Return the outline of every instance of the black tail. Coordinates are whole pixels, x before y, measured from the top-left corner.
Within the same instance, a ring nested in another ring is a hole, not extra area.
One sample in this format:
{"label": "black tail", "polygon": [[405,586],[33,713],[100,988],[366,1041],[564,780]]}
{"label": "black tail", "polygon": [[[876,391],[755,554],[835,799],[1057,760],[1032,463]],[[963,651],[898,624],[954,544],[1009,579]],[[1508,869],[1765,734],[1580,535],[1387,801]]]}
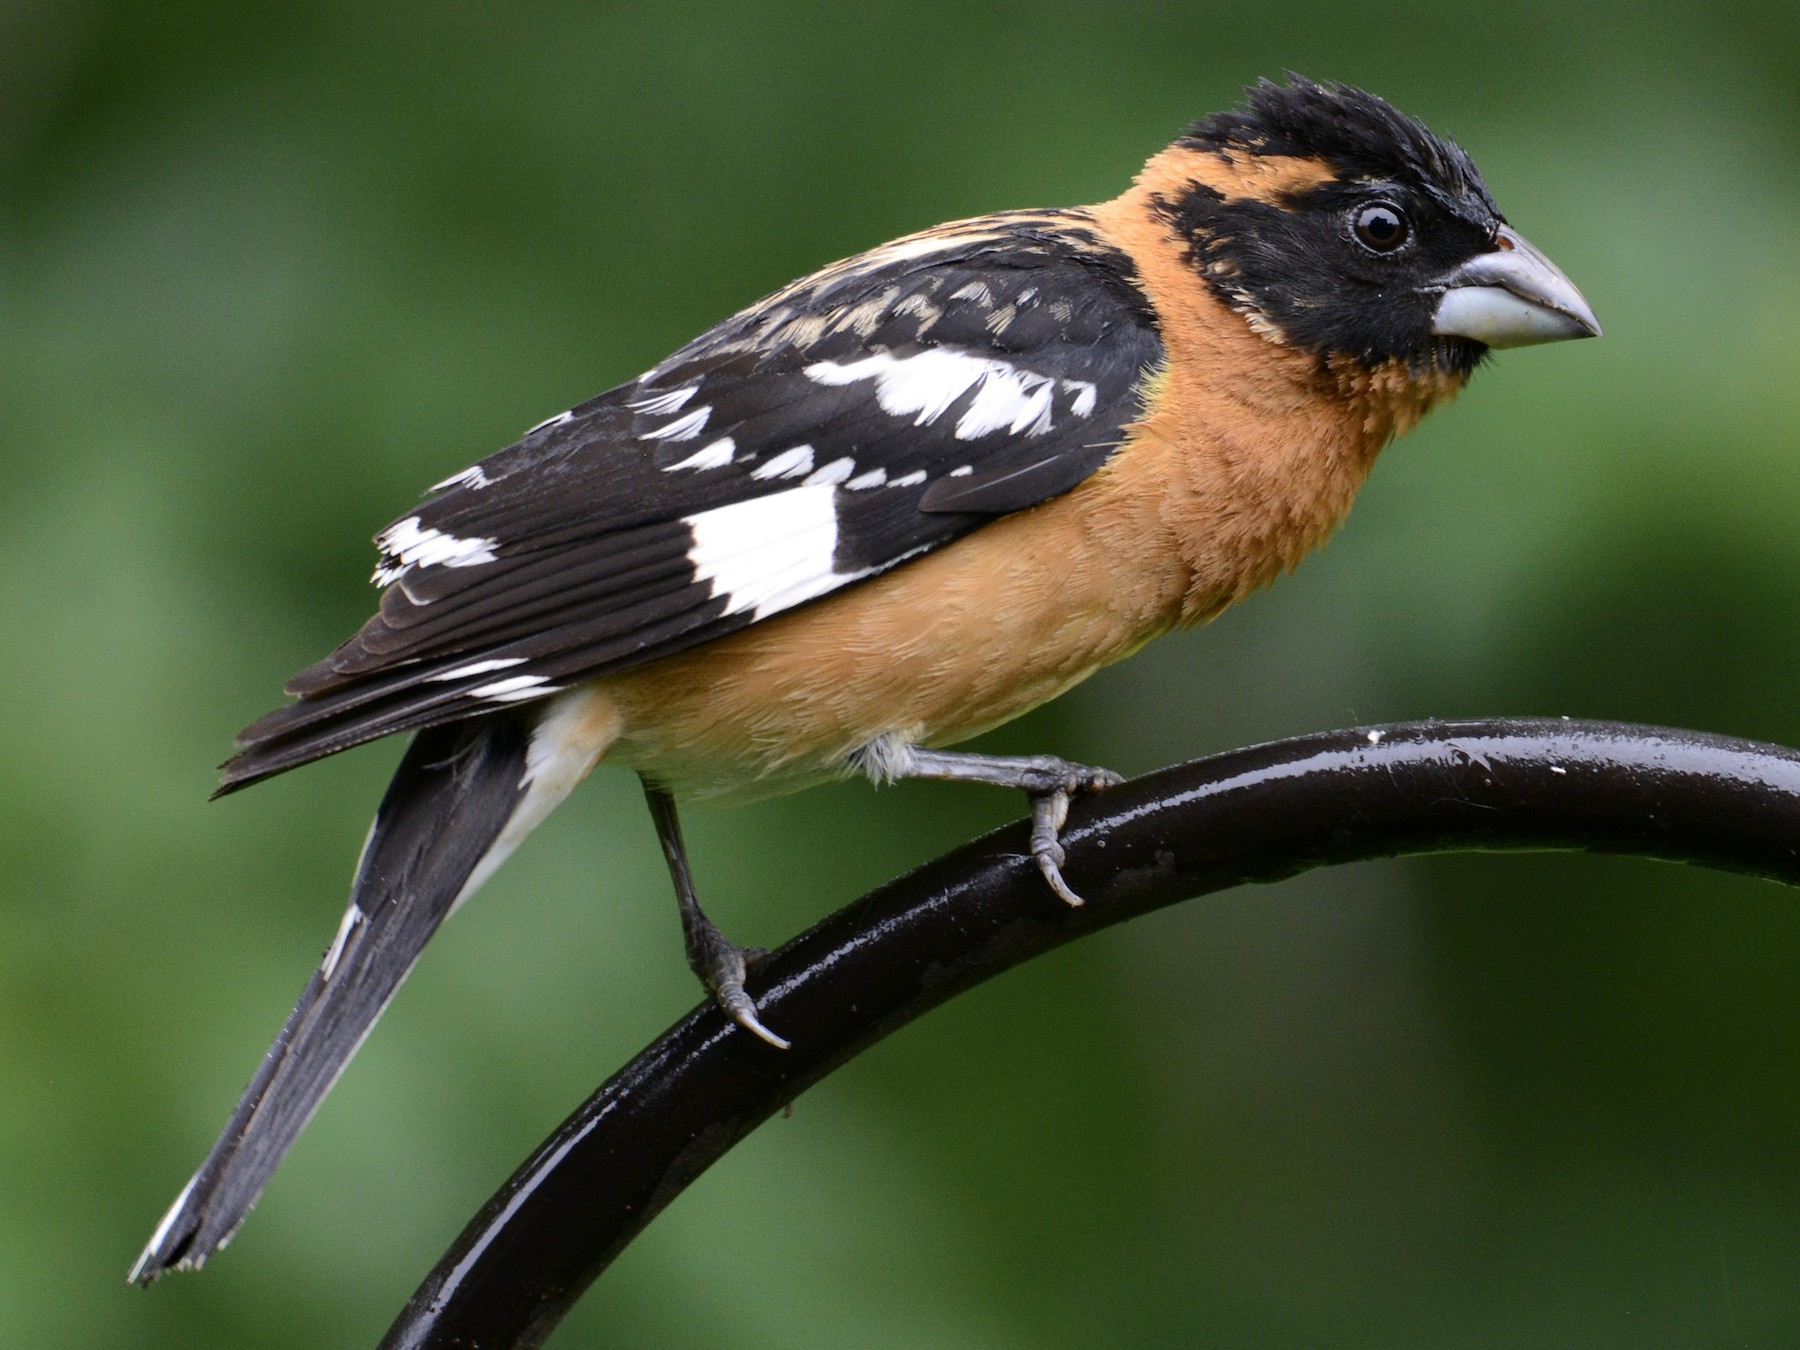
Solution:
{"label": "black tail", "polygon": [[256,1201],[276,1167],[366,1036],[524,797],[530,723],[518,713],[501,713],[418,733],[384,798],[356,875],[344,923],[207,1158],[151,1239],[128,1278],[145,1285],[167,1270],[197,1267],[226,1243]]}

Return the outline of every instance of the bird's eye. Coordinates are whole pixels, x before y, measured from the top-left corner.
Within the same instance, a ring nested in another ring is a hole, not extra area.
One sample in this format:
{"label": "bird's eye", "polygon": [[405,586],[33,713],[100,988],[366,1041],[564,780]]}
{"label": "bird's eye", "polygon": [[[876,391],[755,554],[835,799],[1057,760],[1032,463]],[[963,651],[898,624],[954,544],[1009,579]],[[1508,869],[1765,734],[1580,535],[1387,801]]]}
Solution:
{"label": "bird's eye", "polygon": [[1406,215],[1397,207],[1384,202],[1367,205],[1356,211],[1353,221],[1353,233],[1360,244],[1376,253],[1392,253],[1406,243],[1410,234],[1410,227]]}

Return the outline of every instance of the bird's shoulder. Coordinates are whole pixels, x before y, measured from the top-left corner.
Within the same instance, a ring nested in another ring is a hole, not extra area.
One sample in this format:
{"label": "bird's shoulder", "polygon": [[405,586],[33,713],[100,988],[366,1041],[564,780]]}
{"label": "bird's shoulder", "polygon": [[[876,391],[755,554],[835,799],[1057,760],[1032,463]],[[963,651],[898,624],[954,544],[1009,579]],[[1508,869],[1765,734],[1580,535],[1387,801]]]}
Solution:
{"label": "bird's shoulder", "polygon": [[[842,485],[853,492],[945,477],[979,460],[989,470],[1090,421],[1104,401],[1125,396],[1156,352],[1153,317],[1129,257],[1102,239],[1085,209],[1001,213],[937,226],[829,265],[768,295],[708,330],[638,377],[538,424],[523,439],[434,487],[434,498],[377,537],[384,551],[415,515],[419,526],[476,538],[502,517],[513,532],[512,546],[558,533],[557,511],[582,518],[583,527],[623,528],[801,485]],[[974,510],[1010,509],[999,502],[985,508],[967,491],[958,500]],[[552,483],[555,501],[545,501],[541,485]]]}

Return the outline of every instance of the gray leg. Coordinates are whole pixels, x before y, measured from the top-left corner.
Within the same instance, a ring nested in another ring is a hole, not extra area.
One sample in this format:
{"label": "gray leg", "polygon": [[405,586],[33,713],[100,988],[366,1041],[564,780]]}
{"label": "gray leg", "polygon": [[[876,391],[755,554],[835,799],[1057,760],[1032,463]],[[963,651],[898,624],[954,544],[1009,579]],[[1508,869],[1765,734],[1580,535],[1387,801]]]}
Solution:
{"label": "gray leg", "polygon": [[790,1043],[765,1027],[758,1018],[755,1003],[742,987],[748,965],[765,954],[761,950],[740,947],[728,941],[703,912],[697,900],[685,854],[674,800],[668,793],[645,782],[645,793],[677,895],[689,965],[724,1012],[742,1027],[778,1049],[790,1049]]}
{"label": "gray leg", "polygon": [[1023,790],[1030,797],[1032,808],[1031,850],[1039,869],[1054,892],[1071,907],[1085,903],[1065,882],[1060,869],[1067,856],[1058,840],[1074,793],[1098,791],[1122,782],[1121,776],[1108,770],[1075,764],[1054,756],[993,756],[928,749],[912,745],[895,735],[878,738],[853,756],[856,766],[879,784],[906,778],[927,778],[984,783]]}

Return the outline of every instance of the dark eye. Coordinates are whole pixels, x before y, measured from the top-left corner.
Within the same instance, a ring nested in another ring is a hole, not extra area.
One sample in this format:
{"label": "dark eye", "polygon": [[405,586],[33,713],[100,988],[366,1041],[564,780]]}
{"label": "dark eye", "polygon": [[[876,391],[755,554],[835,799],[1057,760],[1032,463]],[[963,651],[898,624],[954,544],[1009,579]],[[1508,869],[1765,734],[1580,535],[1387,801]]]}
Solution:
{"label": "dark eye", "polygon": [[1375,253],[1391,253],[1406,243],[1410,234],[1410,226],[1406,216],[1398,207],[1382,202],[1358,208],[1353,219],[1353,230],[1356,240]]}

